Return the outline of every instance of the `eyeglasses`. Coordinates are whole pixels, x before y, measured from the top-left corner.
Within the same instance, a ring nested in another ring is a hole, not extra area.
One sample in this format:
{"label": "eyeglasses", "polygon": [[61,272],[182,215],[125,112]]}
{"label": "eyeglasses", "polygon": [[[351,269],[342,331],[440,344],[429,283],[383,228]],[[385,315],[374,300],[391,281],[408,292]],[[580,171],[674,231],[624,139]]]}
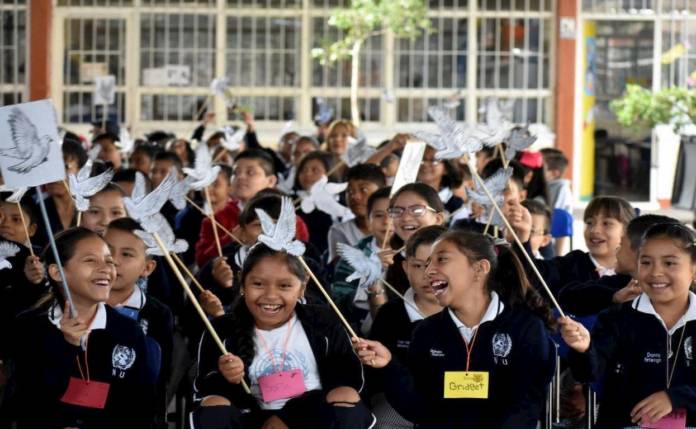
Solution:
{"label": "eyeglasses", "polygon": [[390,207],[387,211],[388,216],[393,219],[400,218],[406,211],[412,216],[417,218],[423,216],[429,211],[433,213],[438,213],[435,209],[425,205],[418,204],[416,205],[412,205],[406,208],[402,207]]}
{"label": "eyeglasses", "polygon": [[426,165],[435,166],[440,164],[441,162],[441,160],[431,159],[422,159],[421,163],[419,164],[424,166]]}

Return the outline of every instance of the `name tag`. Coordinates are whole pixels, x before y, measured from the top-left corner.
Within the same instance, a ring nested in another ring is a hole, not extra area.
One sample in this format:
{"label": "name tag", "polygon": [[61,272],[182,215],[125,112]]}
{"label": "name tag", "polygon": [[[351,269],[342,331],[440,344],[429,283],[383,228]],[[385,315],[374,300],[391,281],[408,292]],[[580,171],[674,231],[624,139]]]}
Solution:
{"label": "name tag", "polygon": [[259,377],[258,381],[264,402],[270,402],[283,399],[293,398],[305,393],[306,389],[304,382],[302,371],[299,369],[293,369],[293,370],[277,372],[266,376]]}
{"label": "name tag", "polygon": [[89,408],[103,409],[107,400],[110,384],[96,381],[86,381],[82,379],[71,377],[66,391],[62,397],[61,402],[73,405]]}
{"label": "name tag", "polygon": [[469,398],[488,399],[489,373],[485,371],[471,371],[467,372],[461,371],[446,371],[444,381],[444,399]]}
{"label": "name tag", "polygon": [[641,427],[655,429],[685,429],[686,425],[686,410],[682,409],[678,409],[654,423],[641,423]]}

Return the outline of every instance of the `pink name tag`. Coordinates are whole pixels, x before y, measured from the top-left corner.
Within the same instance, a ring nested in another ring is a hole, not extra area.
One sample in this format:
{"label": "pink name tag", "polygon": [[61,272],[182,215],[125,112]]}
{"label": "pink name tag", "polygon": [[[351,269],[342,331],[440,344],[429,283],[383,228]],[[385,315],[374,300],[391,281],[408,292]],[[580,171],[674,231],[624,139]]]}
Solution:
{"label": "pink name tag", "polygon": [[108,383],[93,381],[85,381],[71,376],[68,387],[61,399],[61,402],[73,405],[90,408],[103,409],[106,403],[110,386]]}
{"label": "pink name tag", "polygon": [[677,409],[671,413],[654,423],[641,423],[641,426],[645,428],[656,429],[685,429],[686,425],[686,411],[683,409]]}
{"label": "pink name tag", "polygon": [[258,381],[264,402],[270,402],[278,400],[292,398],[303,394],[306,390],[302,373],[300,369],[293,369],[293,370],[277,372],[266,376],[259,377]]}

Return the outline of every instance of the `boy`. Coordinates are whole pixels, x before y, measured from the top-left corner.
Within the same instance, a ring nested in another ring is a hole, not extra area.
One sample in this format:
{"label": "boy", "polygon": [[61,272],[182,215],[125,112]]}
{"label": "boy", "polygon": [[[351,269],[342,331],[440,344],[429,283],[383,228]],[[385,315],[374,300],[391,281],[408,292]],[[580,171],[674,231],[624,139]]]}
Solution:
{"label": "boy", "polygon": [[138,171],[145,175],[149,175],[152,168],[157,151],[157,148],[148,144],[141,144],[134,149],[129,159],[129,167]]}
{"label": "boy", "polygon": [[111,164],[112,168],[117,171],[122,167],[122,155],[120,151],[119,140],[118,136],[111,132],[106,132],[95,137],[93,141],[93,145],[99,145],[101,148],[98,155],[98,159]]}
{"label": "boy", "polygon": [[[551,210],[556,209],[560,209],[572,214],[573,212],[573,197],[569,180],[563,178],[568,165],[568,160],[560,150],[553,148],[547,148],[542,151],[544,163],[544,173],[547,186],[549,201],[549,206]],[[554,250],[557,255],[561,255],[566,249],[569,237],[556,237],[554,245]]]}
{"label": "boy", "polygon": [[536,200],[526,200],[521,203],[530,213],[532,222],[529,242],[532,252],[532,256],[538,259],[544,259],[539,249],[548,245],[552,240],[550,232],[551,224],[551,213],[548,207],[544,204]]}
{"label": "boy", "polygon": [[108,226],[104,238],[108,245],[116,267],[117,276],[112,286],[107,303],[120,313],[138,322],[148,340],[148,348],[155,356],[147,356],[156,359],[157,349],[160,349],[159,362],[155,361],[155,367],[161,368],[157,379],[156,410],[155,420],[159,428],[166,420],[166,384],[170,373],[173,337],[173,317],[169,307],[145,293],[138,285],[139,281],[151,275],[156,266],[155,260],[146,253],[147,249],[143,241],[133,232],[142,228],[132,218],[122,218],[113,221]]}
{"label": "boy", "polygon": [[113,183],[109,184],[89,199],[89,207],[82,215],[81,226],[98,233],[99,235],[104,236],[107,228],[111,221],[127,216],[123,201],[124,193],[122,189]]}
{"label": "boy", "polygon": [[181,179],[182,169],[181,159],[173,152],[164,151],[156,154],[150,171],[149,172],[149,177],[152,183],[152,189],[156,188],[167,176],[173,168],[176,168],[177,174]]}
{"label": "boy", "polygon": [[342,223],[332,225],[328,233],[328,241],[329,263],[333,263],[337,257],[337,243],[344,243],[353,247],[369,234],[367,207],[367,201],[374,192],[385,186],[386,180],[384,174],[378,165],[370,164],[359,164],[348,169],[346,177],[348,184],[345,194],[348,206],[355,218]]}
{"label": "boy", "polygon": [[[250,149],[242,152],[235,157],[233,172],[234,176],[231,186],[231,193],[232,197],[222,209],[215,213],[215,218],[222,226],[231,231],[238,223],[240,213],[244,205],[260,191],[269,188],[275,187],[277,180],[273,164],[273,160],[265,151],[257,149]],[[206,218],[202,221],[200,236],[196,246],[196,263],[200,268],[217,254],[217,249],[210,219]],[[231,238],[224,234],[220,234],[219,239],[222,246],[230,242]]]}

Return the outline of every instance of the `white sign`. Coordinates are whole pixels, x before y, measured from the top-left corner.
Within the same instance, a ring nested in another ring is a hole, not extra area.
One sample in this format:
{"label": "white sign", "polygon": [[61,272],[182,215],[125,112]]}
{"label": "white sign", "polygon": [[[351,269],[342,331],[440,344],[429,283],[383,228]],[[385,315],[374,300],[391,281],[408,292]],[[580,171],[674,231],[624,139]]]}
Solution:
{"label": "white sign", "polygon": [[143,86],[162,86],[166,85],[167,79],[167,71],[163,68],[150,68],[143,70]]}
{"label": "white sign", "polygon": [[576,39],[576,22],[575,18],[569,17],[561,17],[560,20],[559,31],[561,39]]}
{"label": "white sign", "polygon": [[36,186],[65,179],[65,166],[63,160],[61,148],[61,140],[59,136],[55,111],[50,100],[42,100],[33,102],[0,107],[0,167],[6,186],[13,188]]}
{"label": "white sign", "polygon": [[165,65],[166,77],[166,81],[168,86],[186,86],[190,85],[191,77],[191,67],[187,65]]}
{"label": "white sign", "polygon": [[426,142],[409,142],[405,145],[400,162],[391,190],[390,196],[393,196],[399,189],[405,185],[416,181],[426,146]]}
{"label": "white sign", "polygon": [[112,105],[115,101],[115,95],[116,85],[115,76],[111,75],[106,76],[94,77],[95,85],[95,89],[93,97],[93,105]]}
{"label": "white sign", "polygon": [[80,66],[80,75],[81,83],[93,83],[95,78],[95,77],[104,76],[108,74],[108,68],[106,63],[81,63]]}

